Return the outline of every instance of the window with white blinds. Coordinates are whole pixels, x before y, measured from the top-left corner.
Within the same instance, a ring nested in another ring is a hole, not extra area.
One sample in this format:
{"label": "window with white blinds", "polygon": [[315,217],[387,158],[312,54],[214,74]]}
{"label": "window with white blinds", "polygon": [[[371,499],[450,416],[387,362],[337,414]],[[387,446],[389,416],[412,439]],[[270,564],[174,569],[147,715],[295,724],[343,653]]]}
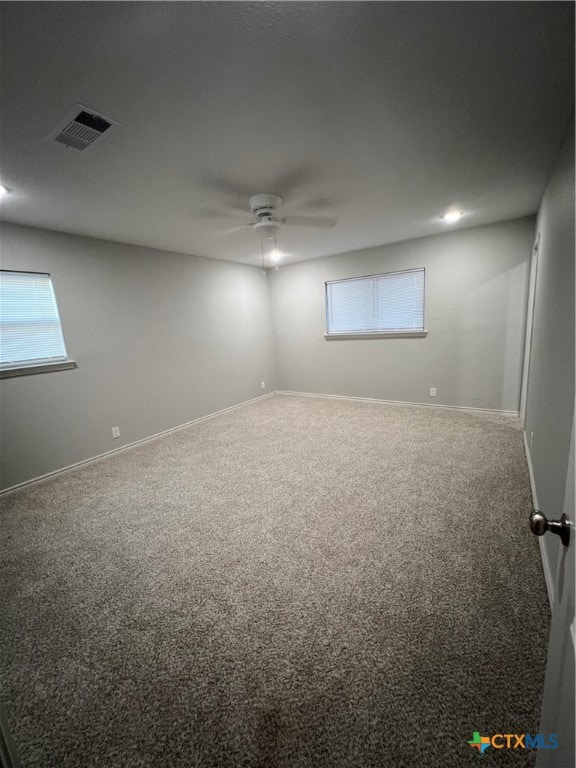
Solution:
{"label": "window with white blinds", "polygon": [[424,291],[425,277],[423,268],[326,282],[326,295],[327,334],[372,334],[424,332]]}
{"label": "window with white blinds", "polygon": [[49,274],[0,270],[0,370],[4,371],[24,367],[54,363],[68,360],[54,293]]}

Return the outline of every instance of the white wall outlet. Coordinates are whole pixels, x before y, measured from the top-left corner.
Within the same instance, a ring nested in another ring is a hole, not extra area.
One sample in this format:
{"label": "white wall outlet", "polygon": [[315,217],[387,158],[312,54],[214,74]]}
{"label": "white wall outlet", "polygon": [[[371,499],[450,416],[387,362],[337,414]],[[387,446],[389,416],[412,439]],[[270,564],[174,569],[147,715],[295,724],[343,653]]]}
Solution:
{"label": "white wall outlet", "polygon": [[265,381],[262,381],[261,384],[261,388],[263,389],[267,388],[266,387]]}
{"label": "white wall outlet", "polygon": [[436,387],[432,387],[431,389],[430,387],[430,396],[432,397],[436,397],[437,395],[437,389]]}
{"label": "white wall outlet", "polygon": [[113,439],[116,439],[120,437],[120,428],[117,426],[113,427],[112,428],[112,435]]}

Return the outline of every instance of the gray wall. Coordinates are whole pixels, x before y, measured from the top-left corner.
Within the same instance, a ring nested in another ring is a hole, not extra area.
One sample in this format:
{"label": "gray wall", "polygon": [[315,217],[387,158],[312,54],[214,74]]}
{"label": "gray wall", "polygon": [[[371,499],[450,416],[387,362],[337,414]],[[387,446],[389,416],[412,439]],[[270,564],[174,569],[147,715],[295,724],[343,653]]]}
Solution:
{"label": "gray wall", "polygon": [[[528,437],[533,433],[532,447],[530,453],[539,505],[548,517],[557,518],[562,512],[567,475],[575,392],[575,299],[574,144],[574,121],[572,120],[560,155],[541,202],[537,222],[540,239],[526,408],[525,427]],[[553,574],[556,572],[561,543],[555,536],[548,535],[543,538]]]}
{"label": "gray wall", "polygon": [[[274,342],[270,309],[268,277],[258,268],[5,224],[1,229],[2,268],[51,272],[68,352],[78,362],[78,370],[2,380],[1,390],[2,489],[263,394],[260,383],[266,381],[268,392],[275,388]],[[121,438],[113,441],[110,427],[120,425]]]}
{"label": "gray wall", "polygon": [[[527,218],[289,265],[271,274],[271,294],[275,323],[279,384],[285,390],[517,411],[519,407],[528,267],[534,236],[535,219]],[[426,267],[425,325],[429,331],[428,338],[345,340],[325,340],[324,281],[417,267]],[[429,387],[437,387],[437,398],[429,397]]]}

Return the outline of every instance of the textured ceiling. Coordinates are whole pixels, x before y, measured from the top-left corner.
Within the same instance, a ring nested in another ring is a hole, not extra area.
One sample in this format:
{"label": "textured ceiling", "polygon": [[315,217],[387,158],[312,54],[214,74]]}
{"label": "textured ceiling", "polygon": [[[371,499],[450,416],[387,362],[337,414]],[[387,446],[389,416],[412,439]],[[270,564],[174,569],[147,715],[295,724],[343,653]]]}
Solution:
{"label": "textured ceiling", "polygon": [[[2,202],[3,220],[210,257],[258,264],[261,258],[260,238],[249,228],[228,235],[224,230],[249,220],[248,197],[259,192],[277,193],[285,198],[284,214],[334,217],[337,226],[321,230],[281,227],[277,245],[292,262],[446,231],[441,214],[454,205],[466,213],[455,227],[466,227],[531,214],[536,210],[574,104],[574,8],[571,2],[277,2],[1,3],[1,85],[0,179],[11,191]],[[78,103],[86,105],[122,124],[102,145],[82,153],[45,139]],[[233,207],[247,210],[245,216],[232,212]]]}

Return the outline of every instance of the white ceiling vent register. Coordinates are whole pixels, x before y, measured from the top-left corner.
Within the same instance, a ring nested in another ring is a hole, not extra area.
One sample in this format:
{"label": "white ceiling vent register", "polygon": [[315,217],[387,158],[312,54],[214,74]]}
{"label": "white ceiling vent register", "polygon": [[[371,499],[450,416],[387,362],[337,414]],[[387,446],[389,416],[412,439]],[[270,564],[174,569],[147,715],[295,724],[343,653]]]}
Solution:
{"label": "white ceiling vent register", "polygon": [[73,111],[67,116],[47,138],[69,147],[83,151],[100,142],[113,132],[118,123],[82,105],[77,105]]}

